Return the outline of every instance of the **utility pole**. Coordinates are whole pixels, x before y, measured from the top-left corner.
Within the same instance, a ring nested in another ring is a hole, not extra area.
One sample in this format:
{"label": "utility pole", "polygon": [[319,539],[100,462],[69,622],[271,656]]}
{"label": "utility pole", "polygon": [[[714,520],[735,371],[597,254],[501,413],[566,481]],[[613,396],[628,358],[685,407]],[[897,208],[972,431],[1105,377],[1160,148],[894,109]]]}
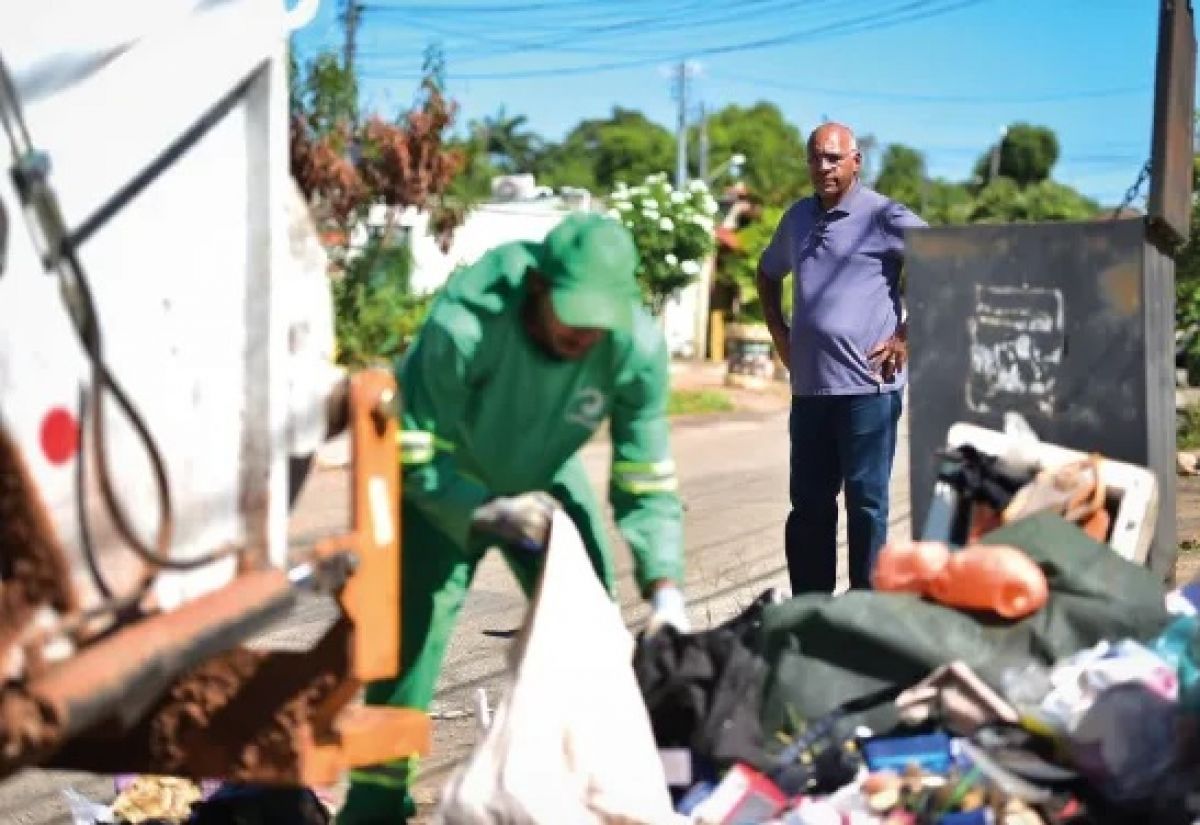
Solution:
{"label": "utility pole", "polygon": [[356,41],[362,7],[360,0],[344,0],[343,11],[341,18],[344,28],[344,40],[343,55],[344,67],[348,74],[353,75],[356,55]]}
{"label": "utility pole", "polygon": [[990,161],[988,184],[994,181],[999,175],[1002,146],[1003,142],[1007,135],[1007,127],[1000,131],[1000,137],[992,149]]}
{"label": "utility pole", "polygon": [[675,184],[677,188],[681,188],[687,183],[687,118],[688,96],[688,67],[686,61],[680,61],[676,69],[675,88],[675,94],[678,105],[676,167]]}
{"label": "utility pole", "polygon": [[699,109],[699,178],[706,183],[708,182],[709,172],[709,138],[707,126],[707,110],[705,104],[701,103]]}

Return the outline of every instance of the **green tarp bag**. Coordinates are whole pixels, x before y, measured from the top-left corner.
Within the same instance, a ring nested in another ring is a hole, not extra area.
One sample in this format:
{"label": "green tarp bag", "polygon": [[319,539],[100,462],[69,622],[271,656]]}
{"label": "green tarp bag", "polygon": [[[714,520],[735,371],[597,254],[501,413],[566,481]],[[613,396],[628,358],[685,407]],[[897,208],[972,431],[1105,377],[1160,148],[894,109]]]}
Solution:
{"label": "green tarp bag", "polygon": [[1036,663],[1047,664],[1102,641],[1126,638],[1146,640],[1158,634],[1168,622],[1161,582],[1152,572],[1127,561],[1058,516],[1041,513],[988,534],[982,543],[1011,545],[1023,550],[1043,568],[1051,591],[1047,605],[1037,613],[1015,623],[989,614],[958,611],[912,595],[853,590],[840,596],[804,595],[765,608],[762,652],[769,665],[763,704],[764,731],[768,737],[788,728],[789,718],[816,719],[844,706],[870,704],[873,696],[881,697],[873,709],[854,713],[855,721],[882,731],[896,722],[889,698],[898,690],[914,684],[940,665],[962,659],[994,687],[1001,688],[1001,675],[1007,668]]}

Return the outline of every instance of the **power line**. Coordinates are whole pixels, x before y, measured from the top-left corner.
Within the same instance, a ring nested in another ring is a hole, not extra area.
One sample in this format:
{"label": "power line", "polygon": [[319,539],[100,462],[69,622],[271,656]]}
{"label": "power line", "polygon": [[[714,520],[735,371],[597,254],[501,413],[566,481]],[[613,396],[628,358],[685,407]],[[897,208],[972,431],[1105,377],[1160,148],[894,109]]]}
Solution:
{"label": "power line", "polygon": [[[453,29],[425,22],[420,25],[425,30],[443,36],[464,38],[471,41],[506,47],[503,51],[490,52],[487,56],[500,55],[507,53],[532,50],[532,46],[527,49],[512,41],[482,33],[457,31]],[[584,54],[611,54],[611,49],[599,47],[573,46],[564,46],[554,49],[565,53]],[[394,56],[393,54],[383,54],[369,50],[362,53],[363,58],[386,58]],[[643,50],[625,50],[637,54],[647,55],[659,53]],[[454,65],[460,65],[479,58],[475,56],[456,61]]]}
{"label": "power line", "polygon": [[[889,12],[891,16],[881,19],[880,15],[861,16],[812,28],[794,30],[780,35],[732,44],[692,49],[687,54],[694,57],[702,57],[773,48],[783,45],[794,45],[806,39],[813,39],[823,36],[834,36],[878,30],[905,23],[915,22],[981,3],[987,0],[959,0],[939,5],[932,0],[912,0]],[[486,81],[592,74],[653,64],[669,58],[665,52],[661,58],[651,57],[582,65],[486,73],[450,73],[450,77],[457,80]],[[684,55],[677,53],[668,59],[677,60]]]}
{"label": "power line", "polygon": [[723,81],[766,88],[845,98],[911,103],[978,104],[1018,103],[1022,104],[1048,102],[1060,102],[1068,100],[1114,97],[1151,91],[1149,84],[1077,91],[1067,91],[1028,95],[998,96],[963,95],[938,95],[838,89],[828,87],[801,85],[767,79],[721,74],[714,75],[714,81]]}
{"label": "power line", "polygon": [[[595,8],[595,0],[578,0],[574,2],[567,0],[561,0],[557,2],[539,2],[520,4],[505,3],[501,5],[457,5],[450,3],[434,5],[392,6],[372,3],[369,7],[373,10],[402,14],[427,14],[431,13],[454,14],[499,14],[504,15],[563,10],[578,8]],[[626,4],[633,6],[643,6],[642,0],[626,0]],[[621,4],[622,0],[606,0],[610,4]]]}
{"label": "power line", "polygon": [[797,39],[823,34],[836,36],[877,30],[908,22],[917,22],[984,2],[986,0],[959,0],[937,8],[927,9],[935,4],[929,0],[914,0],[897,9],[893,14],[900,15],[886,20],[880,20],[878,15],[864,15],[850,20],[833,23],[813,29],[796,31],[761,39],[726,46],[712,47],[697,51],[698,56],[712,56],[742,51],[772,48],[793,43]]}
{"label": "power line", "polygon": [[[545,31],[557,36],[567,34],[573,37],[585,37],[592,28],[602,25],[628,25],[638,22],[638,18],[629,19],[627,11],[620,11],[607,4],[598,10],[593,2],[578,5],[598,14],[587,15],[575,9],[571,3],[552,4],[551,9],[567,13],[561,19],[543,12],[536,15],[536,21],[523,20],[517,21],[508,16],[509,12],[522,11],[521,7],[507,7],[495,9],[499,16],[479,12],[466,14],[457,11],[458,7],[427,7],[415,12],[409,10],[373,3],[368,6],[374,17],[385,22],[395,21],[413,27],[420,27],[432,21],[453,22],[462,26],[476,26],[490,32],[500,28],[511,29],[518,26],[525,31]],[[671,8],[667,16],[694,13],[699,4],[699,0],[677,0],[680,5]],[[395,15],[402,15],[398,21]]]}
{"label": "power line", "polygon": [[[495,29],[484,21],[485,32],[450,28],[422,20],[407,20],[411,26],[430,30],[443,35],[461,37],[505,46],[502,50],[473,54],[455,62],[457,66],[501,56],[532,51],[554,51],[584,53],[613,53],[612,47],[594,48],[581,47],[579,43],[600,41],[617,36],[626,38],[643,36],[666,30],[676,33],[715,26],[723,26],[793,7],[791,0],[749,0],[736,10],[725,9],[715,16],[697,16],[698,11],[711,7],[710,3],[701,0],[680,7],[667,14],[631,19],[621,19],[614,22],[580,24],[577,18],[572,18],[572,25],[542,28],[553,35],[548,39],[512,40],[498,38],[490,33]],[[635,49],[627,42],[620,45],[620,52],[627,54],[663,54],[661,47],[651,51]]]}

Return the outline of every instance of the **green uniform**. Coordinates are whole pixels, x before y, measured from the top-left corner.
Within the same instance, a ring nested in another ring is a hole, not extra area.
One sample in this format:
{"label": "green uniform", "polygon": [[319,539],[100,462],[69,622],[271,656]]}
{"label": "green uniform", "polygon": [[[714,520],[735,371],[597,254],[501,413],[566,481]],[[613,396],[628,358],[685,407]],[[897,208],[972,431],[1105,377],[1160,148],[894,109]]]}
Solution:
{"label": "green uniform", "polygon": [[[541,490],[554,495],[578,527],[598,575],[611,593],[614,588],[614,568],[602,513],[577,453],[604,421],[609,419],[613,452],[609,495],[618,527],[631,548],[641,590],[657,579],[682,580],[682,515],[667,435],[668,358],[663,337],[652,317],[638,306],[625,330],[610,331],[579,360],[557,360],[544,353],[529,336],[523,323],[526,272],[537,267],[541,245],[517,243],[499,247],[452,277],[398,371],[404,404],[401,440],[403,484],[402,671],[399,679],[369,685],[368,703],[428,708],[447,644],[485,545],[469,532],[472,511],[492,497]],[[411,813],[403,764],[355,772],[350,797],[339,822],[402,821],[401,809]],[[527,595],[535,584],[541,559],[539,554],[500,548]]]}

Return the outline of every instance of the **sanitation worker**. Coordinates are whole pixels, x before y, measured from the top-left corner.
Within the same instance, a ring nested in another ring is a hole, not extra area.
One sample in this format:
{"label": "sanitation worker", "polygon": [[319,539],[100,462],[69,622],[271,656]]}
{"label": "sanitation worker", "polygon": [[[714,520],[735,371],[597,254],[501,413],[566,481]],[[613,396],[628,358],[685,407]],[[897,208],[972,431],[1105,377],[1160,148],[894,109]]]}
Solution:
{"label": "sanitation worker", "polygon": [[[575,214],[565,219],[540,243],[510,243],[489,251],[477,263],[452,275],[398,371],[404,406],[400,439],[403,469],[402,660],[400,678],[368,685],[368,704],[428,708],[446,648],[479,561],[489,547],[498,547],[527,596],[537,581],[553,512],[561,507],[578,527],[597,575],[611,594],[615,586],[614,564],[600,507],[577,452],[608,419],[613,450],[609,494],[618,527],[633,553],[637,583],[651,607],[650,632],[667,624],[688,629],[682,590],[682,511],[668,438],[668,354],[662,332],[642,306],[635,274],[637,255],[631,236],[618,222],[596,215]],[[348,799],[337,820],[344,825],[403,821],[415,811],[408,789],[413,760],[354,771]]]}

